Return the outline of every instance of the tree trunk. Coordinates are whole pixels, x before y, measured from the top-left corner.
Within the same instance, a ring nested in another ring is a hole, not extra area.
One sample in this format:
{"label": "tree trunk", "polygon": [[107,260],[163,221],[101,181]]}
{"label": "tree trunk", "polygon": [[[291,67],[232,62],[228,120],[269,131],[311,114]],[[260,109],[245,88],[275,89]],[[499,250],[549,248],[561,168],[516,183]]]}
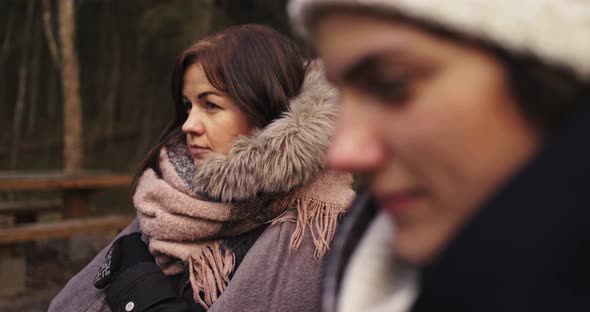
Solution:
{"label": "tree trunk", "polygon": [[14,24],[15,17],[15,13],[13,9],[10,14],[6,23],[6,27],[4,31],[4,36],[1,49],[0,52],[0,72],[2,72],[1,70],[3,66],[5,58],[9,55],[8,54],[12,37],[12,31]]}
{"label": "tree trunk", "polygon": [[106,135],[108,144],[107,145],[108,150],[112,150],[114,146],[115,121],[116,103],[119,92],[119,84],[121,69],[121,45],[120,30],[113,26],[113,17],[116,13],[113,9],[113,3],[109,0],[104,0],[102,9],[100,37],[99,41],[98,64],[96,71],[96,96],[97,108],[95,114],[96,117],[94,125],[93,138]]}
{"label": "tree trunk", "polygon": [[52,9],[50,0],[42,0],[43,9],[43,13],[42,17],[44,34],[55,70],[56,71],[50,70],[45,74],[48,76],[47,93],[47,99],[46,106],[48,117],[51,119],[55,118],[57,111],[57,103],[59,100],[59,94],[57,88],[59,88],[56,82],[60,78],[61,64],[61,60],[60,49],[57,43],[54,24],[54,14]]}
{"label": "tree trunk", "polygon": [[[6,26],[3,32],[4,33],[4,37],[1,48],[0,53],[0,74],[4,73],[4,64],[9,52],[10,48],[10,43],[11,43],[15,18],[15,14],[16,8],[15,10],[14,5],[7,20]],[[4,103],[4,97],[5,93],[6,83],[0,83],[0,103]],[[0,107],[0,114],[6,108],[4,107]],[[7,79],[7,77],[0,77],[0,79]]]}
{"label": "tree trunk", "polygon": [[64,168],[66,172],[70,172],[78,170],[82,168],[83,156],[82,130],[82,114],[81,105],[79,73],[79,63],[75,45],[75,35],[76,31],[75,18],[74,0],[58,0],[59,22],[59,35],[61,43],[62,61],[61,71],[62,75],[62,85],[64,104]]}
{"label": "tree trunk", "polygon": [[109,44],[111,37],[111,25],[113,22],[111,17],[112,15],[111,4],[109,0],[104,0],[100,3],[103,5],[98,27],[100,27],[99,34],[95,75],[95,93],[96,111],[94,115],[97,116],[95,123],[94,135],[98,135],[104,127],[105,114],[102,103],[104,103],[105,86],[108,82],[107,74],[107,69]]}
{"label": "tree trunk", "polygon": [[47,115],[49,119],[54,119],[57,114],[59,98],[59,86],[57,82],[59,79],[59,71],[48,71],[47,76],[48,74],[47,95]]}
{"label": "tree trunk", "polygon": [[43,8],[43,17],[42,15],[43,23],[43,28],[44,32],[48,45],[52,60],[56,68],[60,71],[61,63],[61,58],[59,54],[59,49],[55,38],[55,34],[53,24],[53,16],[51,8],[50,0],[42,0]]}
{"label": "tree trunk", "polygon": [[[124,72],[131,72],[131,78],[126,80],[126,86],[129,86],[130,90],[140,90],[143,85],[142,82],[147,81],[144,79],[144,68],[143,64],[144,60],[144,54],[145,45],[144,43],[143,34],[140,33],[135,43],[135,53],[134,62],[132,67],[126,66],[131,69]],[[130,116],[129,121],[138,128],[140,128],[142,124],[143,109],[142,105],[125,105],[126,111],[125,116]],[[124,97],[121,103],[142,103],[145,101],[146,97],[144,92],[125,92],[121,95]]]}
{"label": "tree trunk", "polygon": [[119,88],[120,68],[120,35],[116,33],[113,36],[112,63],[111,76],[109,82],[109,86],[107,95],[105,99],[106,117],[106,123],[107,137],[109,137],[109,148],[112,149],[114,145],[115,138],[114,135],[115,113],[115,106]]}
{"label": "tree trunk", "polygon": [[10,168],[14,170],[16,168],[21,138],[22,120],[26,96],[28,69],[28,62],[29,60],[27,52],[29,49],[33,19],[35,7],[35,0],[29,0],[27,3],[27,12],[25,21],[25,25],[23,41],[23,55],[22,55],[18,73],[18,89],[13,121],[13,136],[10,161]]}
{"label": "tree trunk", "polygon": [[155,95],[157,88],[152,86],[152,88],[148,88],[149,92],[148,91],[148,95],[143,102],[142,109],[143,109],[140,130],[137,149],[139,155],[144,155],[148,152],[148,148],[154,141],[155,136],[152,134],[151,127],[153,119],[152,115]]}
{"label": "tree trunk", "polygon": [[[27,126],[27,130],[26,132],[28,137],[32,133],[35,127],[36,123],[38,107],[38,91],[40,68],[41,46],[40,47],[41,40],[41,36],[40,29],[43,27],[37,22],[34,23],[33,39],[31,53],[33,54],[31,60],[31,69],[30,86],[28,114]],[[37,21],[39,19],[34,19]]]}

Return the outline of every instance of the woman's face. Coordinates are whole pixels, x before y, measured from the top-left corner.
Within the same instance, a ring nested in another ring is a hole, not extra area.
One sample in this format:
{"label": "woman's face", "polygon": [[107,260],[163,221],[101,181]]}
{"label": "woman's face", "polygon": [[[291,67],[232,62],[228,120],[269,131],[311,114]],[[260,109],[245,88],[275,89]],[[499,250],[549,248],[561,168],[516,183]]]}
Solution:
{"label": "woman's face", "polygon": [[334,13],[323,18],[315,27],[314,36],[320,56],[325,62],[328,78],[341,90],[340,113],[333,145],[328,152],[328,162],[332,168],[369,174],[370,190],[377,200],[381,209],[391,217],[396,226],[395,248],[400,256],[415,263],[422,263],[431,259],[472,212],[501,183],[531,156],[539,142],[538,136],[520,113],[507,85],[507,78],[500,64],[484,50],[455,41],[439,37],[408,24],[368,16],[343,13]]}
{"label": "woman's face", "polygon": [[209,82],[201,65],[197,63],[188,67],[185,72],[183,82],[183,100],[188,116],[181,129],[186,135],[187,144],[196,166],[200,165],[209,151],[224,154],[228,153],[236,136],[250,134],[251,129],[246,114],[239,109],[228,96],[227,94],[214,88]]}

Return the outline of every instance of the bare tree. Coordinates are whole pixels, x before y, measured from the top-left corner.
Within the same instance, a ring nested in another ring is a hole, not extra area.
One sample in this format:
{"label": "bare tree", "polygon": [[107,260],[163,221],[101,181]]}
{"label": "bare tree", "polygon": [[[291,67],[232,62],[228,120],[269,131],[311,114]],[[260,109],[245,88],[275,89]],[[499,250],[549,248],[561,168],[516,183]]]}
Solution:
{"label": "bare tree", "polygon": [[13,120],[13,135],[10,159],[10,169],[16,169],[17,162],[21,140],[22,121],[26,95],[28,75],[28,64],[29,58],[26,52],[30,44],[31,36],[31,32],[36,1],[32,0],[27,1],[27,9],[23,41],[22,46],[24,47],[18,73],[18,91]]}
{"label": "bare tree", "polygon": [[[108,140],[108,148],[112,150],[115,139],[115,108],[119,90],[119,84],[121,69],[121,39],[120,30],[113,26],[113,17],[115,14],[112,1],[106,0],[103,3],[103,9],[101,21],[100,50],[99,48],[99,66],[96,71],[96,88],[97,102],[100,107],[95,125],[94,137],[98,137],[102,131]],[[110,67],[106,65],[109,63],[107,60],[110,60]]]}
{"label": "bare tree", "polygon": [[120,71],[120,36],[115,33],[113,39],[113,57],[111,75],[109,82],[109,86],[107,94],[105,99],[106,115],[106,125],[107,135],[109,139],[109,148],[113,148],[115,137],[114,125],[115,123],[115,108],[116,100],[118,92],[119,85]]}
{"label": "bare tree", "polygon": [[45,74],[48,80],[47,87],[47,111],[50,118],[55,116],[57,109],[58,96],[59,96],[57,88],[60,88],[56,83],[61,70],[61,59],[60,50],[56,39],[54,23],[54,16],[50,0],[42,0],[43,11],[42,16],[43,26],[43,30],[54,67],[57,72],[49,71]]}
{"label": "bare tree", "polygon": [[[14,5],[7,20],[6,25],[3,32],[4,36],[0,50],[0,74],[5,72],[4,69],[4,64],[10,50],[10,44],[12,39],[16,9]],[[6,89],[5,83],[0,83],[0,103],[4,103],[5,87]],[[0,114],[2,111],[2,107],[0,107]]]}
{"label": "bare tree", "polygon": [[40,68],[41,48],[41,31],[42,25],[39,24],[40,20],[36,17],[34,25],[31,53],[32,53],[31,60],[30,88],[28,106],[27,130],[26,132],[28,137],[33,131],[36,124],[38,107],[39,83]]}
{"label": "bare tree", "polygon": [[55,35],[53,24],[53,16],[51,8],[50,0],[42,0],[43,10],[43,14],[42,16],[44,33],[47,41],[49,50],[55,67],[59,70],[61,66],[61,58]]}
{"label": "bare tree", "polygon": [[83,158],[82,127],[82,114],[79,82],[79,63],[77,53],[75,47],[75,32],[76,34],[74,0],[58,0],[59,24],[59,35],[61,43],[62,60],[61,65],[63,97],[64,99],[64,167],[67,172],[75,171],[82,168]]}
{"label": "bare tree", "polygon": [[9,50],[12,37],[12,30],[14,25],[15,15],[15,11],[13,10],[10,14],[7,20],[6,25],[4,32],[4,36],[0,52],[0,69],[1,69],[4,62],[4,59],[7,57]]}
{"label": "bare tree", "polygon": [[48,79],[47,84],[47,101],[46,106],[49,119],[54,118],[57,114],[58,107],[60,99],[59,88],[60,87],[58,82],[60,79],[59,71],[48,71],[47,75]]}

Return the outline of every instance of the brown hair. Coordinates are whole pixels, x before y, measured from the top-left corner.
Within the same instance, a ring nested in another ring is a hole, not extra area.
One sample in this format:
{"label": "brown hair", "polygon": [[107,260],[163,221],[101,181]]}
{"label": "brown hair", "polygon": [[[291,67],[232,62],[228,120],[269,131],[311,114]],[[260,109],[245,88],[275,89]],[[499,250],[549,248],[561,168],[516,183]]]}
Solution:
{"label": "brown hair", "polygon": [[585,101],[590,94],[590,84],[581,80],[570,70],[557,66],[549,65],[536,58],[531,56],[511,53],[504,50],[495,49],[495,54],[503,65],[508,75],[509,85],[520,109],[523,114],[542,136],[551,135],[563,122],[569,116]]}
{"label": "brown hair", "polygon": [[139,166],[134,181],[148,168],[153,168],[159,176],[158,153],[162,147],[173,140],[182,137],[181,127],[188,117],[182,101],[182,95],[184,72],[191,65],[200,63],[209,82],[217,89],[226,93],[247,117],[251,125],[257,128],[263,128],[288,109],[289,100],[298,95],[305,75],[304,57],[296,45],[288,38],[269,27],[262,25],[249,24],[230,27],[220,32],[205,37],[193,44],[182,52],[177,59],[173,68],[171,84],[172,97],[175,109],[174,118],[167,126],[146,157]]}
{"label": "brown hair", "polygon": [[515,99],[519,110],[537,132],[543,137],[550,136],[590,93],[590,83],[582,80],[570,69],[545,62],[535,55],[510,51],[503,47],[476,37],[472,37],[452,31],[440,26],[419,21],[412,21],[413,24],[436,35],[466,44],[478,47],[487,51],[497,59],[503,68],[508,80],[507,84]]}

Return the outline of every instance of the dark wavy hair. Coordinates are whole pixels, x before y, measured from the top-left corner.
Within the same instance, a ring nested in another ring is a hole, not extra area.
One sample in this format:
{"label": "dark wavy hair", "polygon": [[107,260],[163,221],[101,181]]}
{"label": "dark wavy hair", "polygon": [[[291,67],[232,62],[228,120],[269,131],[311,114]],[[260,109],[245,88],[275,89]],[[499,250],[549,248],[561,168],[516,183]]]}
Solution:
{"label": "dark wavy hair", "polygon": [[159,150],[167,143],[182,136],[181,127],[188,117],[182,101],[182,94],[184,74],[189,66],[197,63],[201,64],[208,80],[217,89],[226,93],[247,117],[250,124],[257,128],[263,128],[287,110],[290,99],[298,95],[302,85],[306,69],[304,64],[305,59],[301,51],[293,41],[268,26],[252,24],[230,27],[220,32],[209,35],[199,40],[186,49],[178,57],[172,70],[171,91],[175,112],[174,116],[146,157],[139,165],[134,182],[148,168],[152,168],[160,175],[158,162]]}

